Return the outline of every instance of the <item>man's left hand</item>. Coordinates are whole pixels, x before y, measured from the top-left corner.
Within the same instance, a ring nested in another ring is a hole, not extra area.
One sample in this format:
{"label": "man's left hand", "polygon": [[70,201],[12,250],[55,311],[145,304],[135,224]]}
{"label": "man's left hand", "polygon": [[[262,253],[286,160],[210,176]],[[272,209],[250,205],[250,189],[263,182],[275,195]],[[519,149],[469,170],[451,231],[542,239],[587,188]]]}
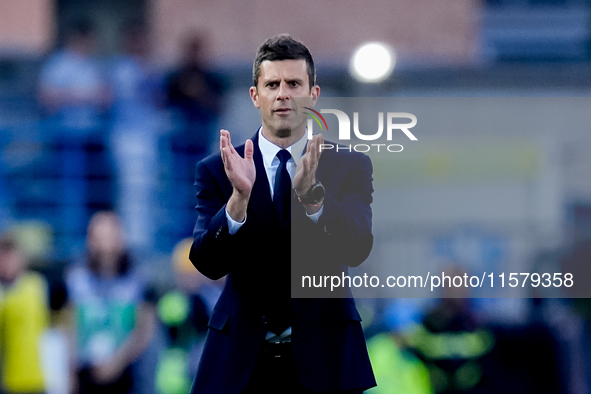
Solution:
{"label": "man's left hand", "polygon": [[320,147],[324,142],[323,134],[318,134],[308,141],[305,154],[301,158],[297,167],[295,176],[293,182],[294,189],[298,195],[305,195],[316,182],[315,174],[318,166],[318,162],[321,154]]}

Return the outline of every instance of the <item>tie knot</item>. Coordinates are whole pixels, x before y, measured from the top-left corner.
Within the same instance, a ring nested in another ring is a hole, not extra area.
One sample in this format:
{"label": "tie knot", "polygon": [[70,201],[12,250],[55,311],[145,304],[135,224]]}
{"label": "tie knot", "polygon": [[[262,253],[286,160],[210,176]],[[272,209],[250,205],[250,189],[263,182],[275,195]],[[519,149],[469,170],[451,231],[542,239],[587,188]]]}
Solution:
{"label": "tie knot", "polygon": [[291,157],[291,155],[289,151],[285,149],[282,149],[278,151],[277,156],[281,163],[286,163]]}

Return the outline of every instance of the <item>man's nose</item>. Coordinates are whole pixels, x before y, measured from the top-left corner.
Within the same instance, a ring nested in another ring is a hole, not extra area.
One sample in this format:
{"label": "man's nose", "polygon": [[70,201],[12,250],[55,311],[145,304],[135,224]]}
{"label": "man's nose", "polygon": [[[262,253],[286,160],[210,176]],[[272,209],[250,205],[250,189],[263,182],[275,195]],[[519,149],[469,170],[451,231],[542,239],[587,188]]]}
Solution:
{"label": "man's nose", "polygon": [[278,100],[282,100],[289,99],[290,97],[287,83],[283,82],[281,82],[279,87],[278,92],[277,98]]}

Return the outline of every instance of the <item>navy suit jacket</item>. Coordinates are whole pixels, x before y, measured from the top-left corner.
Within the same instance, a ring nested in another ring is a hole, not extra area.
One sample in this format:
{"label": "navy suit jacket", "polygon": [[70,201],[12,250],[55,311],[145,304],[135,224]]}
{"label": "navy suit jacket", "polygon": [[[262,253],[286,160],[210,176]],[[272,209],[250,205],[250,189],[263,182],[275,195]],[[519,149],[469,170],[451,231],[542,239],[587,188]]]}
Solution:
{"label": "navy suit jacket", "polygon": [[[226,176],[220,154],[215,154],[198,163],[196,169],[197,208],[198,213],[190,259],[198,270],[212,280],[226,276],[225,286],[211,316],[205,346],[191,393],[240,393],[247,383],[268,330],[268,317],[275,308],[288,308],[291,316],[293,354],[299,379],[303,386],[314,391],[345,390],[373,387],[375,383],[356,306],[349,289],[341,289],[340,298],[322,298],[327,289],[317,288],[313,298],[291,298],[291,286],[301,286],[301,275],[347,275],[347,267],[360,265],[369,255],[373,242],[371,230],[372,166],[368,156],[355,152],[324,150],[320,158],[316,176],[326,188],[323,212],[317,224],[312,222],[299,202],[292,200],[291,229],[282,228],[274,207],[258,141],[258,132],[253,139],[256,178],[247,210],[246,222],[235,235],[229,235],[225,207],[232,193],[232,187]],[[235,149],[243,157],[243,145]]]}

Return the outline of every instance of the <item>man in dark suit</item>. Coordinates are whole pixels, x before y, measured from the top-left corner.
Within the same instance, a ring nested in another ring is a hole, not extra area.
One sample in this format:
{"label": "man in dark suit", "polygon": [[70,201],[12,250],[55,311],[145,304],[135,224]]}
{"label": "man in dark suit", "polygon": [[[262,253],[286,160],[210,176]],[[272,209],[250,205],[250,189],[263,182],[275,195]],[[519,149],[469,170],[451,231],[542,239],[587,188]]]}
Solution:
{"label": "man in dark suit", "polygon": [[259,48],[253,69],[253,85],[249,92],[255,107],[260,109],[263,124],[252,140],[234,149],[228,130],[220,133],[220,155],[213,155],[198,163],[196,170],[197,206],[198,215],[190,258],[199,271],[213,279],[226,276],[225,287],[211,317],[204,351],[191,393],[359,393],[375,384],[355,303],[348,288],[341,289],[341,298],[322,298],[328,289],[314,289],[316,298],[291,298],[291,290],[301,289],[302,275],[341,275],[347,272],[347,267],[360,265],[368,256],[374,240],[371,231],[372,167],[368,157],[356,152],[321,150],[322,134],[306,139],[306,118],[298,98],[303,98],[310,107],[316,103],[320,90],[316,84],[314,63],[307,47],[287,35],[279,35],[268,40]]}

